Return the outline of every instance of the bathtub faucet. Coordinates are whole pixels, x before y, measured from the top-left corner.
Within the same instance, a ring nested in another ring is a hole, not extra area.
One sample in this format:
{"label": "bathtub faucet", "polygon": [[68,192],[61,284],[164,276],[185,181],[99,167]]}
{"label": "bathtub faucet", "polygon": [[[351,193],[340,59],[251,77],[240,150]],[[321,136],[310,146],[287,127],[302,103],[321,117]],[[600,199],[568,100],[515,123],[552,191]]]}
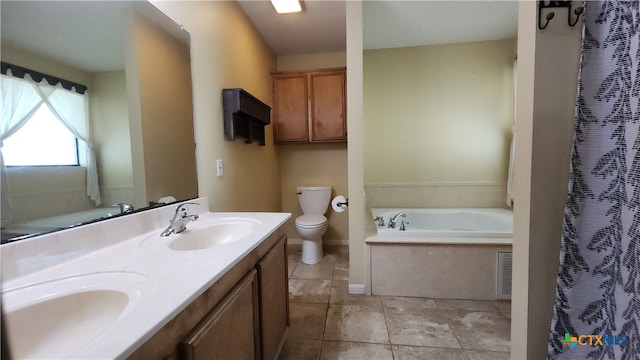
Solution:
{"label": "bathtub faucet", "polygon": [[161,236],[166,236],[183,232],[186,228],[186,226],[189,222],[197,220],[199,218],[198,215],[188,215],[189,205],[199,205],[196,203],[191,203],[187,202],[178,205],[176,209],[173,217],[170,221],[170,225],[161,233]]}
{"label": "bathtub faucet", "polygon": [[118,206],[120,211],[120,214],[126,214],[130,213],[134,211],[134,207],[130,204],[126,203],[118,203],[113,205],[114,206]]}
{"label": "bathtub faucet", "polygon": [[403,218],[407,216],[404,213],[400,212],[395,215],[391,217],[388,223],[388,228],[390,228],[394,229],[396,225],[398,218],[403,217]]}

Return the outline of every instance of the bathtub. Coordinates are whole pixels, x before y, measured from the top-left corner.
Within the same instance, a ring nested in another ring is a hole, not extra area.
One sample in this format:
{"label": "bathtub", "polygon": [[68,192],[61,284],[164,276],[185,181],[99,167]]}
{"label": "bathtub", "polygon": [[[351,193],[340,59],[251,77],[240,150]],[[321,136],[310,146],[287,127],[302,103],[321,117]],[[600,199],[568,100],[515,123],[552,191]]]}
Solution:
{"label": "bathtub", "polygon": [[[479,208],[459,209],[403,209],[375,208],[371,210],[372,218],[383,217],[382,226],[376,221],[377,238],[369,239],[369,242],[395,242],[418,243],[448,243],[457,244],[464,243],[483,244],[511,244],[513,231],[513,219],[511,211],[504,209]],[[405,214],[405,218],[399,216],[395,228],[388,228],[390,218],[400,213]]]}
{"label": "bathtub", "polygon": [[[373,219],[377,233],[365,239],[370,262],[370,285],[372,295],[485,300],[490,300],[510,298],[511,272],[502,265],[506,254],[510,260],[513,234],[513,217],[511,211],[504,209],[441,209],[371,208],[372,219],[382,217],[384,225]],[[388,228],[389,219],[399,213],[404,213],[406,217],[398,217],[395,228]]]}
{"label": "bathtub", "polygon": [[2,230],[3,242],[11,238],[21,236],[45,232],[68,227],[96,220],[109,218],[120,214],[120,207],[102,207],[79,212],[38,219],[13,224],[10,228]]}

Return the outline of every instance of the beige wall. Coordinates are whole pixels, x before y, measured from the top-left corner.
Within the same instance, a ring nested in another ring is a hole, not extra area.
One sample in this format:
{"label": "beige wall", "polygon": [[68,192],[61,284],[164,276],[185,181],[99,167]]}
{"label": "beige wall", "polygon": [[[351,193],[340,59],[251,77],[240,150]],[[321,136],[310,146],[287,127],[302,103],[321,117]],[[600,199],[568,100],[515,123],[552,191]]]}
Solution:
{"label": "beige wall", "polygon": [[329,53],[320,53],[297,55],[279,56],[277,60],[277,70],[280,71],[306,70],[342,67],[346,66],[346,52],[331,52]]}
{"label": "beige wall", "polygon": [[466,184],[445,183],[441,184],[403,184],[381,185],[365,185],[367,206],[371,208],[506,208],[506,186],[502,184],[492,184],[472,183]]}
{"label": "beige wall", "polygon": [[130,92],[131,96],[139,96],[136,103],[139,104],[139,117],[130,116],[132,122],[140,121],[139,127],[142,132],[142,136],[132,132],[132,141],[141,141],[144,158],[143,166],[136,165],[133,171],[144,171],[145,183],[145,201],[156,201],[162,197],[171,195],[178,199],[186,199],[198,197],[195,163],[195,153],[191,91],[190,51],[188,46],[146,18],[134,12],[133,17],[133,43],[135,60],[127,65],[127,75],[135,78],[139,92]]}
{"label": "beige wall", "polygon": [[[229,142],[224,140],[222,99],[221,92],[224,88],[243,88],[267,104],[272,104],[270,73],[276,70],[276,57],[267,45],[236,2],[203,2],[157,1],[153,4],[191,33],[191,64],[196,151],[199,196],[208,196],[211,211],[281,211],[281,192],[278,160],[271,125],[266,127],[267,146],[261,147],[256,144],[245,144],[240,140]],[[224,176],[216,177],[215,163],[218,158],[224,160]]]}
{"label": "beige wall", "polygon": [[515,40],[493,41],[364,51],[365,176],[365,184],[386,184],[457,183],[462,182],[502,184],[506,182],[508,157],[513,119],[513,61],[515,53]]}
{"label": "beige wall", "polygon": [[536,24],[536,4],[532,2],[521,2],[519,13],[518,53],[517,128],[514,209],[514,221],[512,323],[512,359],[538,359],[546,357],[557,275],[563,212],[567,189],[576,91],[581,32],[580,26],[570,27],[564,21],[552,21],[545,31],[538,30]]}
{"label": "beige wall", "polygon": [[[332,198],[338,195],[342,195],[348,198],[347,169],[347,144],[343,143],[335,144],[277,144],[280,168],[282,199],[282,211],[292,213],[293,218],[302,215],[295,190],[296,186],[303,185],[332,185]],[[305,70],[340,67],[346,66],[346,52],[332,52],[278,57],[278,71]],[[323,238],[324,244],[346,244],[349,238],[348,228],[349,212],[336,213],[329,207],[327,214],[329,224],[328,229]],[[295,224],[292,220],[287,227],[287,232],[292,239],[301,239],[295,228]]]}
{"label": "beige wall", "polygon": [[84,71],[79,70],[68,65],[21,50],[3,45],[1,47],[1,55],[2,61],[48,74],[85,85],[89,86],[91,82],[91,74]]}
{"label": "beige wall", "polygon": [[121,202],[134,203],[132,164],[126,82],[125,71],[113,71],[107,72],[93,73],[91,77],[92,85],[90,90],[92,131],[94,145],[98,167],[102,199],[104,204],[109,205]]}

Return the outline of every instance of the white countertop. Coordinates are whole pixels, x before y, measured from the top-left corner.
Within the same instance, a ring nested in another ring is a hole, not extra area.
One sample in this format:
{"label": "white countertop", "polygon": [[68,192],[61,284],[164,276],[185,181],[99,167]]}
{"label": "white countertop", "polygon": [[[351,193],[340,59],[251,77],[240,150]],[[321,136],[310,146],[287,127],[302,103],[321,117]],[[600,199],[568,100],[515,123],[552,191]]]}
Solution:
{"label": "white countertop", "polygon": [[94,274],[129,273],[136,288],[136,299],[131,309],[125,310],[116,324],[95,341],[71,354],[70,358],[99,359],[127,357],[214,283],[290,218],[291,214],[285,213],[216,213],[206,212],[200,214],[200,219],[187,225],[186,232],[198,230],[214,219],[233,218],[248,218],[257,220],[261,223],[251,235],[231,243],[193,251],[178,251],[170,249],[167,245],[175,236],[159,237],[162,227],[139,234],[134,237],[88,253],[74,259],[3,281],[2,287],[5,312],[11,312],[17,302],[24,304],[24,299],[11,298],[12,290],[27,287],[33,284],[54,281],[59,279],[80,278]]}

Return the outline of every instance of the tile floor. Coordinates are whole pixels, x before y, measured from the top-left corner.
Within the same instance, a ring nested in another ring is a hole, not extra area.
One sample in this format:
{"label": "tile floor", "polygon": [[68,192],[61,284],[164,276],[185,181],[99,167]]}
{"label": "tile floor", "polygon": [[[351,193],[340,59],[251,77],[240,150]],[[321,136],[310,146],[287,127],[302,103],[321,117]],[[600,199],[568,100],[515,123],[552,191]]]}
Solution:
{"label": "tile floor", "polygon": [[331,360],[338,359],[407,360],[411,359],[430,360],[496,360],[509,359],[510,313],[510,301],[486,301],[355,295],[348,294],[348,248],[344,246],[326,246],[324,259],[316,265],[307,265],[300,262],[300,246],[290,245],[288,257],[289,264],[290,330],[279,360],[301,360],[312,359]]}

